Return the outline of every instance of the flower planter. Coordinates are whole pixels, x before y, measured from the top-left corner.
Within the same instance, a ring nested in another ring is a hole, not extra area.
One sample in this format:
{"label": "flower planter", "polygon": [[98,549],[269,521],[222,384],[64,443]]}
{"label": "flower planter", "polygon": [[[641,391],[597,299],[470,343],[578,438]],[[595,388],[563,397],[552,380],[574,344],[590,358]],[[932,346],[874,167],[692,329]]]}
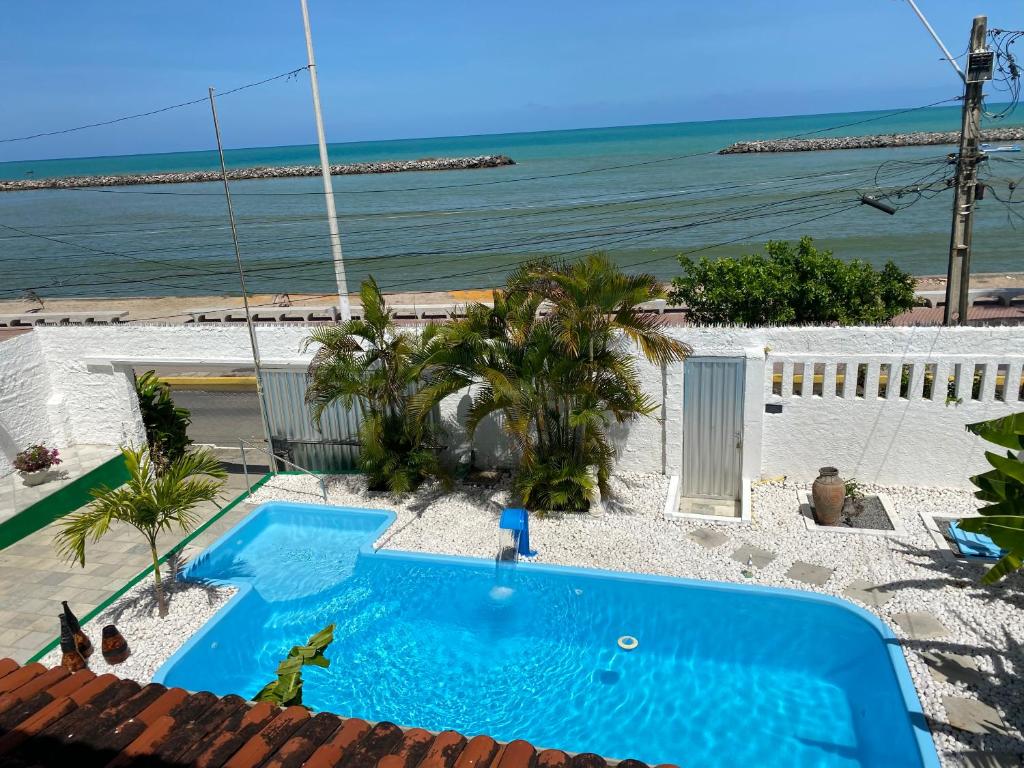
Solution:
{"label": "flower planter", "polygon": [[30,472],[22,471],[18,471],[25,486],[37,486],[50,481],[57,477],[57,470],[49,469],[43,469]]}

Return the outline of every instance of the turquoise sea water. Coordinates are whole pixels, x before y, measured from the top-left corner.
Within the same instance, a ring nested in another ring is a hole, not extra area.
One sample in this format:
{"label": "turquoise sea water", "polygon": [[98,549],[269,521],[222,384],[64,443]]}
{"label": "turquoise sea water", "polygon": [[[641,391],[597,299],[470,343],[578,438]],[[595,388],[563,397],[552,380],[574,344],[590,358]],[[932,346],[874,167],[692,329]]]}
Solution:
{"label": "turquoise sea water", "polygon": [[[876,120],[882,113],[857,113],[331,145],[332,162],[504,153],[516,159],[516,166],[488,170],[335,177],[335,190],[350,285],[371,272],[387,290],[434,290],[491,286],[515,263],[543,254],[571,257],[591,250],[605,250],[625,265],[669,277],[679,269],[672,255],[685,250],[716,257],[749,251],[770,238],[794,238],[808,233],[843,257],[881,263],[890,258],[916,274],[941,273],[945,268],[951,196],[948,191],[915,202],[892,217],[856,204],[859,195],[938,181],[952,173],[944,158],[952,147],[721,156],[712,152],[737,140],[789,136],[865,121],[818,135],[850,135],[891,131],[954,130],[960,111],[955,104]],[[0,263],[7,272],[2,295],[10,298],[31,287],[43,295],[187,295],[235,292],[233,254],[222,194],[217,183],[0,193],[0,224],[20,230],[0,229]],[[232,186],[251,291],[331,293],[334,281],[319,178],[235,182]],[[214,152],[181,153],[0,163],[2,178],[169,171],[216,168]],[[980,204],[975,226],[975,272],[1021,270],[1020,228],[1024,221],[992,197]],[[315,146],[231,150],[227,162],[234,167],[317,162]],[[1008,180],[1024,176],[1024,155],[994,156],[981,170],[1005,199]],[[912,193],[896,201],[905,206],[917,198]]]}
{"label": "turquoise sea water", "polygon": [[[156,673],[157,681],[182,688],[252,696],[261,689],[290,648],[331,623],[336,624],[327,669],[304,669],[303,702],[317,710],[439,731],[453,728],[469,736],[484,733],[504,742],[521,737],[538,746],[696,768],[932,768],[939,765],[903,657],[890,632],[851,604],[792,591],[521,564],[496,566],[490,561],[366,549],[394,517],[388,513],[273,502],[260,507],[189,566],[186,579],[236,584],[241,593]],[[622,651],[616,641],[625,634],[640,641],[634,651]]]}

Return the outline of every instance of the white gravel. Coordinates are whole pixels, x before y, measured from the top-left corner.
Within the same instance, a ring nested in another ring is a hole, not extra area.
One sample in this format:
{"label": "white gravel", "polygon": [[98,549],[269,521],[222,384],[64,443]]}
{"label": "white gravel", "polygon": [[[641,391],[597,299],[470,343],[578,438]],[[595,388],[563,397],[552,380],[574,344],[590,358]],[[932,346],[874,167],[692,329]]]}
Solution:
{"label": "white gravel", "polygon": [[[172,655],[238,591],[232,587],[213,587],[171,581],[165,573],[164,589],[168,600],[168,614],[160,618],[157,606],[154,585],[151,577],[144,579],[100,615],[83,625],[83,630],[92,642],[94,650],[88,660],[89,669],[98,674],[110,673],[142,683],[150,682],[157,669]],[[107,624],[115,624],[129,645],[130,654],[124,662],[116,665],[107,664],[101,653],[102,629]],[[47,666],[59,665],[62,655],[58,646],[40,661]]]}
{"label": "white gravel", "polygon": [[[907,532],[902,537],[845,535],[806,530],[798,509],[798,497],[808,486],[779,483],[755,484],[752,490],[753,521],[749,526],[688,520],[668,521],[662,515],[668,478],[634,473],[613,478],[614,498],[604,516],[560,514],[531,520],[531,541],[540,562],[749,583],[740,572],[745,568],[729,555],[745,543],[773,551],[778,557],[754,576],[755,583],[815,591],[840,596],[852,580],[864,580],[890,589],[894,596],[880,608],[863,605],[887,622],[900,639],[944,766],[962,766],[969,752],[1021,754],[1022,748],[1024,673],[1024,579],[1015,574],[998,587],[983,587],[976,582],[986,566],[957,560],[937,550],[919,515],[923,512],[957,515],[974,513],[977,504],[968,491],[864,486],[865,493],[886,493]],[[359,476],[328,477],[330,504],[394,510],[399,519],[377,544],[389,548],[493,558],[497,547],[496,518],[510,497],[507,488],[443,490],[431,485],[406,498],[368,492]],[[942,696],[978,699],[998,710],[1007,726],[1009,735],[976,735],[947,726]],[[986,682],[973,688],[933,678],[920,653],[939,650],[973,657]],[[311,477],[279,476],[255,493],[252,501],[285,500],[319,502],[319,490]],[[950,636],[926,641],[912,641],[890,617],[905,612],[929,612],[948,628]],[[795,560],[835,569],[825,586],[813,587],[785,576]],[[707,549],[688,536],[696,529],[714,526],[730,539],[715,549]]]}

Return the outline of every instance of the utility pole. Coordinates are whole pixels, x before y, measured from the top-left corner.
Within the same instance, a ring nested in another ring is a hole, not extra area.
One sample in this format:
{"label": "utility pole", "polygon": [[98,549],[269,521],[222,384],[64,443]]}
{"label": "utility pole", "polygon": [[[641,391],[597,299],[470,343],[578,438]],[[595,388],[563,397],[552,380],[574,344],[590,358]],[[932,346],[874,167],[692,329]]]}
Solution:
{"label": "utility pole", "polygon": [[327,149],[320,102],[318,79],[315,62],[307,0],[300,0],[304,27],[313,104],[318,140],[319,153],[330,238],[332,257],[336,278],[341,319],[345,322],[351,318],[351,312],[339,230],[332,184],[330,165]]}
{"label": "utility pole", "polygon": [[987,16],[974,17],[971,33],[967,71],[964,77],[965,88],[962,111],[962,124],[959,151],[957,158],[944,318],[944,325],[967,325],[968,319],[972,230],[977,182],[977,165],[981,159],[979,149],[983,86],[985,80],[992,78],[992,66],[991,53],[986,50]]}
{"label": "utility pole", "polygon": [[252,321],[240,252],[233,206],[227,177],[225,160],[216,108],[214,88],[210,87],[208,92],[217,144],[223,185],[241,290],[250,340],[255,372],[257,396],[261,419],[268,447],[269,467],[271,472],[276,474],[277,466],[262,379],[261,362],[256,333]]}

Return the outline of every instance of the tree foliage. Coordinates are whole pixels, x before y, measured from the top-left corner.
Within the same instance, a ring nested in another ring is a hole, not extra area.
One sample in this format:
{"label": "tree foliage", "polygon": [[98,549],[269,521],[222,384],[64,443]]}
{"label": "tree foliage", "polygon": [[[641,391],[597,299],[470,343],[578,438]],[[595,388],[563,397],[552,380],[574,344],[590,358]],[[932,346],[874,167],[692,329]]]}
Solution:
{"label": "tree foliage", "polygon": [[324,655],[324,651],[333,641],[334,624],[330,624],[309,638],[304,646],[293,646],[285,659],[281,661],[276,670],[276,678],[261,689],[253,699],[258,702],[265,701],[284,707],[302,704],[302,668],[306,666],[329,667],[330,662]]}
{"label": "tree foliage", "polygon": [[192,441],[188,438],[187,429],[191,422],[190,410],[175,405],[172,398],[170,386],[160,380],[152,369],[136,379],[136,392],[150,450],[151,460],[160,471],[185,454]]}
{"label": "tree foliage", "polygon": [[700,324],[734,324],[749,325],[837,323],[843,325],[884,323],[917,305],[913,278],[889,260],[880,271],[862,260],[844,261],[833,256],[831,251],[815,249],[811,237],[803,237],[796,245],[782,241],[767,242],[765,255],[752,254],[738,258],[709,259],[703,256],[698,262],[684,255],[678,258],[684,274],[673,279],[669,298],[672,303],[686,305],[690,321]]}
{"label": "tree foliage", "polygon": [[306,399],[314,424],[319,428],[326,409],[337,403],[347,408],[358,408],[362,416],[360,431],[360,467],[367,473],[370,490],[412,491],[429,477],[445,477],[438,456],[435,430],[428,420],[412,418],[408,406],[410,396],[421,384],[418,361],[422,354],[422,344],[434,331],[429,327],[420,335],[398,329],[375,280],[371,276],[360,286],[364,317],[315,329],[304,342],[304,349],[316,343],[319,347],[307,370],[308,385]]}
{"label": "tree foliage", "polygon": [[192,531],[200,520],[193,510],[198,504],[216,499],[221,491],[227,472],[209,448],[185,454],[175,459],[159,472],[151,458],[149,448],[122,447],[121,451],[129,477],[125,484],[116,488],[101,486],[90,491],[94,501],[84,510],[65,519],[61,524],[56,540],[57,550],[69,561],[85,566],[87,543],[101,540],[115,522],[122,522],[138,530],[150,548],[158,603],[162,615],[166,613],[159,566],[157,539],[161,533],[177,529],[184,533]]}
{"label": "tree foliage", "polygon": [[1024,457],[1024,412],[992,420],[968,425],[967,429],[988,441],[1007,450],[1004,456],[1002,452],[986,451],[985,455],[992,469],[969,479],[978,488],[974,496],[989,503],[980,509],[982,517],[959,520],[959,525],[964,530],[988,536],[1007,553],[982,578],[983,583],[994,583],[1024,565]]}
{"label": "tree foliage", "polygon": [[595,485],[605,492],[614,454],[607,432],[609,426],[652,414],[658,406],[640,387],[636,358],[628,347],[635,344],[649,361],[659,364],[684,359],[689,347],[663,332],[664,316],[640,312],[639,305],[665,296],[652,274],[626,275],[604,256],[594,254],[572,264],[540,261],[524,265],[508,277],[505,288],[492,293],[493,307],[478,303],[467,307],[467,316],[435,329],[425,341],[422,364],[429,373],[429,382],[412,401],[420,414],[445,397],[471,386],[472,399],[466,425],[471,435],[484,418],[497,413],[520,458],[514,486],[525,504],[544,510],[586,510]]}

